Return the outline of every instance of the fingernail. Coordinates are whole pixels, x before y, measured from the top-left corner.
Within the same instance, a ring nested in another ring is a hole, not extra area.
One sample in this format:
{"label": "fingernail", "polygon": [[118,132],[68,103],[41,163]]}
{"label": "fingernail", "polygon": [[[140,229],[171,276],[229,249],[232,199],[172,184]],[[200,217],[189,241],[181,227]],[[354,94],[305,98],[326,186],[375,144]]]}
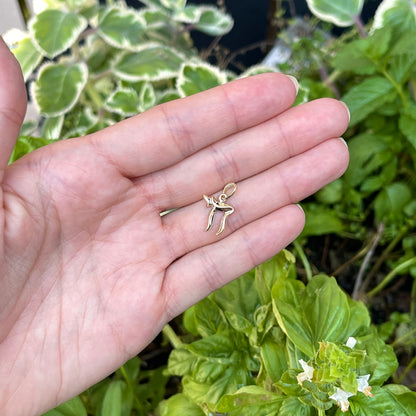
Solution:
{"label": "fingernail", "polygon": [[347,148],[348,150],[348,145],[346,141],[345,142],[345,138],[344,140],[341,136],[339,139],[341,141],[342,141]]}
{"label": "fingernail", "polygon": [[304,214],[304,210],[300,204],[296,204],[300,209]]}
{"label": "fingernail", "polygon": [[347,110],[348,116],[348,117],[349,122],[351,118],[350,111],[346,103],[342,101],[339,102],[344,105],[345,109]]}
{"label": "fingernail", "polygon": [[293,83],[296,89],[296,94],[298,93],[299,89],[299,84],[297,80],[294,76],[288,75],[287,76]]}

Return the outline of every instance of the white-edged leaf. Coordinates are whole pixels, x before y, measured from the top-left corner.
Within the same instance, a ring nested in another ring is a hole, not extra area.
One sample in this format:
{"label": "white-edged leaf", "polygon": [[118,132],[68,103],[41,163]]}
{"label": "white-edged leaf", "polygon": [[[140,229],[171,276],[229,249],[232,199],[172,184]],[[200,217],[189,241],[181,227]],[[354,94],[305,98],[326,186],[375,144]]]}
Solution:
{"label": "white-edged leaf", "polygon": [[407,32],[416,30],[416,7],[413,1],[406,0],[383,0],[375,12],[373,24],[370,32],[388,26],[398,28],[403,34]]}
{"label": "white-edged leaf", "polygon": [[51,118],[66,113],[71,110],[76,103],[87,81],[88,75],[88,69],[86,65],[82,63],[74,64],[69,66],[61,64],[48,63],[43,66],[39,72],[38,80],[31,85],[31,89],[32,95],[38,107],[41,114]]}
{"label": "white-edged leaf", "polygon": [[41,136],[46,139],[51,140],[56,140],[60,138],[61,133],[64,120],[64,115],[59,115],[61,116],[51,117],[46,119],[42,127],[42,132]]}
{"label": "white-edged leaf", "polygon": [[175,89],[167,89],[169,90],[165,90],[160,93],[156,95],[156,103],[159,104],[165,103],[171,101],[181,98],[181,97],[177,90]]}
{"label": "white-edged leaf", "polygon": [[255,65],[250,67],[239,76],[238,78],[243,78],[255,75],[266,73],[271,73],[280,72],[275,68],[259,64],[261,65]]}
{"label": "white-edged leaf", "polygon": [[220,10],[214,7],[206,6],[201,6],[201,13],[199,19],[195,24],[196,29],[202,32],[212,36],[220,36],[224,35],[229,32],[232,28],[234,23],[232,17],[229,15],[220,11]]}
{"label": "white-edged leaf", "polygon": [[29,34],[18,29],[12,29],[3,35],[4,40],[18,61],[21,67],[25,82],[42,60],[42,55],[35,47],[31,39]]}
{"label": "white-edged leaf", "polygon": [[108,44],[117,48],[131,50],[136,50],[140,45],[145,28],[146,22],[142,15],[130,8],[115,7],[111,7],[106,9],[100,14],[97,32]]}
{"label": "white-edged leaf", "polygon": [[196,93],[201,92],[219,85],[226,83],[227,81],[226,75],[215,67],[205,63],[186,63],[182,65],[177,81],[176,86],[182,97],[188,96]]}
{"label": "white-edged leaf", "polygon": [[160,3],[165,7],[171,10],[178,10],[183,9],[186,5],[187,0],[160,0]]}
{"label": "white-edged leaf", "polygon": [[42,53],[50,58],[55,57],[72,46],[79,36],[87,26],[88,22],[85,18],[74,13],[52,9],[48,9],[33,17],[29,24],[29,29],[36,46]]}
{"label": "white-edged leaf", "polygon": [[105,104],[106,109],[112,112],[125,116],[130,116],[138,113],[139,108],[138,107],[139,99],[135,90],[131,88],[120,88],[113,93],[107,100]]}
{"label": "white-edged leaf", "polygon": [[190,24],[194,24],[198,22],[200,18],[202,11],[201,7],[199,7],[194,5],[191,5],[187,6],[181,10],[177,11],[174,15],[174,19],[177,21],[184,23]]}
{"label": "white-edged leaf", "polygon": [[360,15],[363,7],[364,0],[307,0],[308,7],[314,15],[320,19],[334,24],[341,27],[345,27],[353,25],[356,17]]}
{"label": "white-edged leaf", "polygon": [[129,52],[121,55],[114,65],[114,73],[121,79],[128,81],[141,81],[139,80],[154,81],[176,77],[184,59],[177,51],[159,44],[150,43],[141,46],[139,50],[135,52]]}
{"label": "white-edged leaf", "polygon": [[147,110],[151,108],[155,105],[156,100],[156,96],[155,91],[153,85],[149,82],[145,82],[142,86],[140,91],[139,98],[139,108],[142,112]]}

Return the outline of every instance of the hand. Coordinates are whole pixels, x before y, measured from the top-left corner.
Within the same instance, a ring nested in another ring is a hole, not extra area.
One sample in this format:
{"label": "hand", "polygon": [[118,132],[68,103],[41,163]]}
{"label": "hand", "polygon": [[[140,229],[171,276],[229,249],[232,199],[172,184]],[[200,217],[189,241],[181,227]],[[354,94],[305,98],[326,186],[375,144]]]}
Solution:
{"label": "hand", "polygon": [[[40,149],[7,166],[26,108],[24,85],[16,61],[0,40],[0,175],[2,208],[0,215],[0,414],[18,416],[39,414],[74,396],[116,369],[146,346],[169,320],[208,294],[272,256],[292,241],[302,230],[305,215],[295,203],[341,175],[348,164],[348,148],[338,138],[347,127],[348,113],[344,105],[337,100],[323,99],[291,108],[296,92],[294,82],[282,74],[267,74],[236,81],[203,93],[162,105],[90,136],[58,142]],[[237,182],[238,190],[228,201],[236,211],[228,217],[225,231],[218,237],[215,233],[217,227],[205,233],[209,211],[201,195],[217,195],[228,182]],[[174,207],[178,209],[164,216],[159,214]]]}

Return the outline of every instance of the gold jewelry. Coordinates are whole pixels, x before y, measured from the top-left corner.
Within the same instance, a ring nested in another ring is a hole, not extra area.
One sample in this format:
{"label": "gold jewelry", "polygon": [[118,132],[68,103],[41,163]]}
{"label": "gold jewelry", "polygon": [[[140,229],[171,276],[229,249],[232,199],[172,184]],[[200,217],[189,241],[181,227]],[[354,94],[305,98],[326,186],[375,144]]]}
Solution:
{"label": "gold jewelry", "polygon": [[216,211],[222,211],[224,215],[223,216],[221,221],[220,226],[216,234],[217,235],[221,234],[224,231],[227,217],[234,212],[234,208],[230,205],[226,204],[225,201],[229,198],[235,193],[237,189],[237,185],[232,182],[226,185],[217,200],[214,196],[209,197],[203,194],[203,198],[206,202],[208,207],[212,207],[208,219],[208,224],[205,231],[207,231],[213,226],[214,216]]}

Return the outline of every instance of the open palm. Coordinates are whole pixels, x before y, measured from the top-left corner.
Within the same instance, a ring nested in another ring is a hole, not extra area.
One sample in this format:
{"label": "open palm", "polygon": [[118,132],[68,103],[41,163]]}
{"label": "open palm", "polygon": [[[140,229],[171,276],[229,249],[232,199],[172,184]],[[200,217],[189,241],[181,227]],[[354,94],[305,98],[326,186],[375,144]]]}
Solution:
{"label": "open palm", "polygon": [[[0,213],[0,385],[0,413],[7,415],[36,415],[75,395],[113,371],[146,346],[169,320],[211,292],[272,256],[295,238],[303,228],[304,214],[295,203],[342,174],[348,163],[347,147],[337,138],[348,124],[348,114],[343,104],[335,100],[325,99],[290,108],[297,93],[294,84],[284,75],[268,74],[237,81],[192,97],[166,104],[87,137],[58,142],[38,150],[7,167],[7,162],[17,136],[25,109],[24,86],[15,61],[1,41],[0,50],[0,173],[2,209]],[[204,232],[209,212],[201,195],[218,194],[227,182],[237,182],[238,190],[229,202],[236,210],[228,219],[224,233],[216,237],[217,224],[208,232]],[[159,213],[176,209],[163,217]]]}

